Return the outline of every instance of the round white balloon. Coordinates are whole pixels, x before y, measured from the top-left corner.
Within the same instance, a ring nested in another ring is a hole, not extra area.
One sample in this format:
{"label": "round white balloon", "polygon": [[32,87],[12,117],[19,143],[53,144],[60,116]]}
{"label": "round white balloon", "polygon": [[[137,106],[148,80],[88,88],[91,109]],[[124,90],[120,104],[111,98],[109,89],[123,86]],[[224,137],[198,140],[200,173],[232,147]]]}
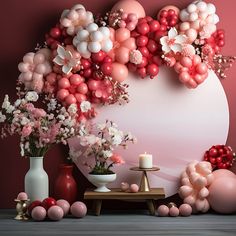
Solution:
{"label": "round white balloon", "polygon": [[[124,106],[114,105],[103,107],[100,110],[95,122],[103,122],[107,119],[111,120],[118,124],[119,128],[125,131],[129,131],[138,138],[137,144],[130,144],[127,150],[117,150],[123,157],[126,162],[124,165],[114,167],[113,169],[117,174],[117,180],[108,186],[113,187],[120,187],[120,182],[139,183],[142,173],[129,170],[132,166],[138,166],[138,156],[142,153],[147,152],[153,154],[153,165],[160,167],[160,171],[148,173],[151,187],[164,187],[167,196],[173,195],[177,192],[179,184],[179,176],[186,167],[188,163],[194,160],[202,160],[204,151],[208,149],[215,144],[225,144],[228,135],[229,123],[229,112],[227,100],[223,87],[214,72],[210,71],[207,80],[196,89],[190,90],[178,81],[177,74],[169,68],[162,67],[160,70],[158,77],[152,80],[147,78],[143,80],[134,75],[130,74],[128,78],[125,82],[129,85],[128,91],[130,96],[130,102]],[[83,164],[85,159],[79,158],[76,164],[86,177],[89,171]],[[77,141],[72,140],[70,145],[80,148]]]}

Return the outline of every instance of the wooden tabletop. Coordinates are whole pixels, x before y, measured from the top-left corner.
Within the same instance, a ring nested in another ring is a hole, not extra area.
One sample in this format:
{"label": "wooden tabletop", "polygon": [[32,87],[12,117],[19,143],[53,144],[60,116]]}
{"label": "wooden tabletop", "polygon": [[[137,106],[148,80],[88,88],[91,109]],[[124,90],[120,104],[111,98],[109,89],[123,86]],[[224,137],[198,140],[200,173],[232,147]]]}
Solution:
{"label": "wooden tabletop", "polygon": [[147,199],[161,199],[165,198],[165,193],[163,188],[154,188],[147,192],[139,192],[135,193],[127,192],[120,191],[122,190],[118,188],[114,188],[109,192],[95,192],[92,190],[87,190],[84,194],[84,199],[119,199],[124,200]]}

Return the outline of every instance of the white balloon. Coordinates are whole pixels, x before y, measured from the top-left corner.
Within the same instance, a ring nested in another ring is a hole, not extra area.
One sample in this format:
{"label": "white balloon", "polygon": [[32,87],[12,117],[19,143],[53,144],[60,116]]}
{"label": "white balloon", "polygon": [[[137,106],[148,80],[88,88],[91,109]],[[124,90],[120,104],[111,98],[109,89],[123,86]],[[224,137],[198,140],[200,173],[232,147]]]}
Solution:
{"label": "white balloon", "polygon": [[108,27],[100,27],[99,30],[104,36],[105,38],[109,38],[110,36],[110,31]]}
{"label": "white balloon", "polygon": [[208,2],[207,7],[208,14],[214,14],[216,12],[216,8],[214,4],[210,3],[209,4]]}
{"label": "white balloon", "polygon": [[180,17],[181,21],[183,21],[184,22],[189,20],[189,14],[186,10],[182,10],[181,12],[180,10]]}
{"label": "white balloon", "polygon": [[95,31],[90,34],[90,39],[95,42],[99,42],[103,40],[103,34],[99,31]]}
{"label": "white balloon", "polygon": [[102,50],[106,52],[108,52],[113,48],[113,44],[111,40],[109,39],[108,39],[104,41],[102,45]]}
{"label": "white balloon", "polygon": [[77,45],[77,49],[79,53],[84,54],[88,52],[87,48],[88,50],[88,43],[84,41],[85,42],[81,42]]}
{"label": "white balloon", "polygon": [[93,53],[97,53],[98,52],[101,50],[101,44],[98,42],[89,42],[88,45],[88,50]]}
{"label": "white balloon", "polygon": [[199,11],[203,12],[206,11],[207,7],[207,4],[205,2],[201,1],[196,4]]}
{"label": "white balloon", "polygon": [[77,4],[75,5],[71,8],[72,10],[83,9],[85,10],[85,7],[81,4]]}
{"label": "white balloon", "polygon": [[195,4],[191,4],[187,7],[187,11],[190,13],[192,13],[196,11],[197,9],[196,5]]}
{"label": "white balloon", "polygon": [[76,37],[78,41],[83,41],[87,40],[87,39],[89,36],[89,32],[87,30],[83,29],[81,30],[79,30]]}
{"label": "white balloon", "polygon": [[90,23],[86,28],[88,32],[89,30],[90,34],[91,32],[99,30],[98,29],[98,25],[95,23]]}
{"label": "white balloon", "polygon": [[198,30],[200,27],[200,20],[197,20],[191,23],[191,28],[196,29],[194,30]]}
{"label": "white balloon", "polygon": [[180,26],[180,30],[183,31],[185,31],[189,29],[190,27],[190,26],[189,22],[183,22]]}
{"label": "white balloon", "polygon": [[214,21],[214,17],[211,15],[210,15],[206,18],[206,22],[209,24],[212,24]]}
{"label": "white balloon", "polygon": [[91,21],[93,22],[94,20],[92,12],[88,11],[86,13],[86,18],[88,22],[92,22]]}
{"label": "white balloon", "polygon": [[199,12],[199,14],[198,14],[201,19],[204,20],[207,18],[208,14],[207,12]]}
{"label": "white balloon", "polygon": [[216,24],[219,22],[219,18],[218,15],[214,14],[213,17],[213,23]]}
{"label": "white balloon", "polygon": [[189,20],[193,22],[194,21],[198,19],[198,14],[195,12],[194,12],[190,14],[189,19]]}

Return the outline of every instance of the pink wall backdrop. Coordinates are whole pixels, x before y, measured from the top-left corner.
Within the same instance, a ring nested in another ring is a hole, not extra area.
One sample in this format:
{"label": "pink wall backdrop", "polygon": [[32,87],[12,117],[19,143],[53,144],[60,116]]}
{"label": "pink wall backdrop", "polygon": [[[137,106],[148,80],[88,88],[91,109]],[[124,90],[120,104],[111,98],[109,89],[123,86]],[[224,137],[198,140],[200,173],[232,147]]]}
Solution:
{"label": "pink wall backdrop", "polygon": [[[0,98],[1,102],[7,92],[13,98],[15,95],[15,85],[18,74],[17,64],[21,61],[24,54],[33,50],[37,43],[42,43],[44,38],[44,34],[57,22],[63,9],[72,7],[75,3],[82,3],[86,8],[94,13],[103,12],[110,9],[117,0],[101,0],[94,2],[94,0],[83,0],[79,1],[71,0],[36,0],[32,1],[24,0],[9,0],[2,3],[0,19],[1,25],[0,50],[0,73],[1,77]],[[24,176],[28,168],[28,160],[19,157],[18,137],[11,137],[4,140],[0,139],[0,151],[1,155],[0,170],[0,208],[5,208],[14,207],[14,199],[17,193],[23,190],[24,186]],[[234,10],[235,1],[231,0],[224,1],[220,0],[212,0],[211,2],[215,4],[217,8],[217,13],[220,18],[220,22],[217,26],[226,30],[226,45],[223,51],[225,54],[236,55],[236,34],[234,30],[234,20],[232,19],[235,14],[235,8]],[[236,86],[235,76],[236,72],[236,64],[228,73],[228,79],[221,81],[228,99],[230,114],[230,129],[227,143],[236,149],[236,102],[234,89]],[[45,159],[45,167],[50,179],[51,193],[52,193],[54,181],[57,175],[59,164],[65,160],[67,153],[66,147],[56,146],[47,155]],[[155,16],[158,10],[162,8],[164,5],[171,4],[183,7],[190,3],[190,0],[184,0],[180,1],[176,0],[139,0],[144,7],[148,15]],[[75,174],[81,194],[88,184],[87,180],[83,177],[79,171],[75,169]]]}

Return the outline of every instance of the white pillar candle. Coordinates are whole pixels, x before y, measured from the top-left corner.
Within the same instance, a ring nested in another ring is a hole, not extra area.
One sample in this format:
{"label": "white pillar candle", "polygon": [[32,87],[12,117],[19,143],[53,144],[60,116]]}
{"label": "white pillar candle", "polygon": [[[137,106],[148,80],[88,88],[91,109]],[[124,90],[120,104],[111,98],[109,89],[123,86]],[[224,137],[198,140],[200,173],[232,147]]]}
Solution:
{"label": "white pillar candle", "polygon": [[142,169],[147,168],[151,168],[153,167],[152,162],[152,156],[151,154],[147,154],[146,151],[144,154],[140,154],[139,157],[139,168],[144,168]]}

